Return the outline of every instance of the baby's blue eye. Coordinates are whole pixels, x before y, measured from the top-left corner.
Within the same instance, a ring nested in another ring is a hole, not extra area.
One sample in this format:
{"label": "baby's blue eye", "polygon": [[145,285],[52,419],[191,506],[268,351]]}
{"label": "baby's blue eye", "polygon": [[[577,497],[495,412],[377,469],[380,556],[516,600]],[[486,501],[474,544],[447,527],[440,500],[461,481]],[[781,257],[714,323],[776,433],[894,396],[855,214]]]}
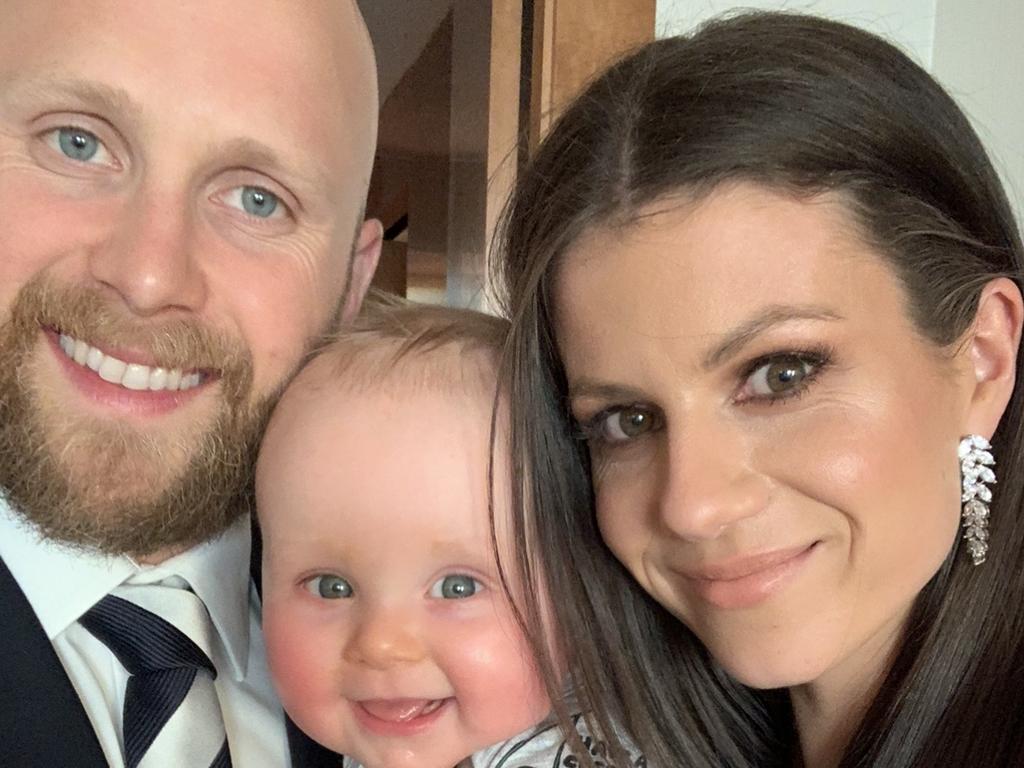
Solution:
{"label": "baby's blue eye", "polygon": [[462,599],[471,597],[482,589],[482,585],[473,577],[463,574],[450,574],[437,581],[432,587],[430,593],[432,597],[444,599]]}
{"label": "baby's blue eye", "polygon": [[341,599],[353,597],[354,590],[347,580],[339,576],[328,574],[321,574],[307,580],[304,584],[305,588],[315,596],[326,599]]}
{"label": "baby's blue eye", "polygon": [[261,187],[247,186],[241,188],[241,204],[246,213],[259,218],[270,218],[276,213],[280,202],[278,197],[273,193]]}
{"label": "baby's blue eye", "polygon": [[58,130],[58,144],[62,153],[71,159],[81,162],[87,162],[93,159],[99,151],[101,146],[99,139],[93,134],[85,130],[72,127],[65,127]]}

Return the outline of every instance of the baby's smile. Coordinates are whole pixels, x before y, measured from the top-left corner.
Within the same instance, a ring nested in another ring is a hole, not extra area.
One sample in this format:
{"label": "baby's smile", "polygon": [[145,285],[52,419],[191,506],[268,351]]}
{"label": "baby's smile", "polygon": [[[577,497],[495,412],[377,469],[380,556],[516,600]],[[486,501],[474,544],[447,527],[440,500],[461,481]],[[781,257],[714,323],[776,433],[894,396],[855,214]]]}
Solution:
{"label": "baby's smile", "polygon": [[410,735],[426,729],[440,718],[449,703],[454,703],[454,698],[449,697],[438,699],[407,698],[391,699],[371,699],[352,702],[358,720],[367,729],[382,735]]}

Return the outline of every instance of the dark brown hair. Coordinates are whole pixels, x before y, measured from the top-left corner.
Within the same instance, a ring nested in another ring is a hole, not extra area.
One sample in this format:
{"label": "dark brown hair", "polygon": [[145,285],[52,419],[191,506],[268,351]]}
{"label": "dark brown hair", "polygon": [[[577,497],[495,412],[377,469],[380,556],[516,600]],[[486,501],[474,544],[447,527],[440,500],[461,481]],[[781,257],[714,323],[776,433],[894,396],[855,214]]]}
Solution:
{"label": "dark brown hair", "polygon": [[[866,240],[886,259],[904,285],[916,326],[935,345],[951,345],[970,328],[982,286],[997,276],[1020,280],[1024,251],[1009,203],[983,147],[961,111],[931,77],[891,44],[853,27],[809,16],[757,12],[714,21],[690,36],[656,41],[624,59],[594,81],[566,110],[518,181],[502,222],[495,278],[513,327],[505,361],[513,408],[511,433],[517,507],[525,511],[518,530],[519,568],[547,579],[577,694],[607,737],[613,721],[626,725],[653,765],[696,767],[792,765],[796,737],[785,692],[752,691],[727,677],[689,630],[640,589],[601,541],[594,515],[586,448],[575,436],[566,401],[566,381],[553,324],[553,286],[562,256],[582,235],[599,227],[628,226],[647,205],[679,195],[697,200],[725,182],[749,182],[801,198],[829,192],[842,202]],[[985,566],[974,568],[957,546],[919,597],[888,676],[842,758],[844,768],[1024,764],[1024,553],[1022,396],[1017,389],[992,440],[1003,470],[992,511],[993,539]],[[539,605],[525,605],[526,624],[539,627]]]}

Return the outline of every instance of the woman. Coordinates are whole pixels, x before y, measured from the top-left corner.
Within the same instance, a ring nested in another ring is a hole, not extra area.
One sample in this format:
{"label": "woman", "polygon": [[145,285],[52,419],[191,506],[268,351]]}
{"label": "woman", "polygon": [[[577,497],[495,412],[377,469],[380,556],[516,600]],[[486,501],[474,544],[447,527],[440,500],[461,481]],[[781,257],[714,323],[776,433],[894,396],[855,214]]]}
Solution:
{"label": "woman", "polygon": [[[880,39],[842,24],[787,14],[753,14],[713,23],[691,37],[656,41],[613,67],[569,107],[520,179],[504,219],[499,279],[515,330],[510,349],[520,500],[530,513],[522,523],[519,568],[547,579],[563,634],[554,655],[569,659],[577,691],[606,735],[625,723],[653,764],[669,766],[1024,766],[1024,526],[1022,519],[1020,356],[1022,244],[1007,199],[978,139],[955,104],[924,71]],[[1002,468],[987,518],[992,453]],[[545,606],[526,605],[526,624],[539,627]]]}

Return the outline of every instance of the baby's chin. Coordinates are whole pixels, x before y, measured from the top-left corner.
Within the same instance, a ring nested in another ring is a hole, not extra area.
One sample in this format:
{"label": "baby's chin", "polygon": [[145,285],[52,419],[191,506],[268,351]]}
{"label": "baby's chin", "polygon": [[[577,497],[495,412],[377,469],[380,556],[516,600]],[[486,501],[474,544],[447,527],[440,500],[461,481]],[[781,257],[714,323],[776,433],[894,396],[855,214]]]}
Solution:
{"label": "baby's chin", "polygon": [[341,749],[341,753],[355,760],[365,768],[455,768],[460,762],[471,754],[460,750],[446,750],[435,745],[429,745],[422,749],[411,747],[398,747],[367,750],[354,750],[348,753]]}

